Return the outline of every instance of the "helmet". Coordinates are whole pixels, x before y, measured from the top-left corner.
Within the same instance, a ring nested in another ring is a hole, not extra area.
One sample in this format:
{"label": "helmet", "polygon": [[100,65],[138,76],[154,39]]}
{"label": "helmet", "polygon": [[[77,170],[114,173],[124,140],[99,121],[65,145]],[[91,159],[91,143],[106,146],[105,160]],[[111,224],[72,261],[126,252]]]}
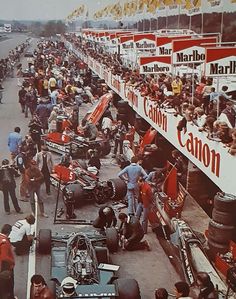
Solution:
{"label": "helmet", "polygon": [[64,295],[66,296],[70,296],[74,294],[75,292],[76,287],[77,285],[77,281],[71,277],[66,277],[66,279],[65,277],[61,283],[62,290]]}

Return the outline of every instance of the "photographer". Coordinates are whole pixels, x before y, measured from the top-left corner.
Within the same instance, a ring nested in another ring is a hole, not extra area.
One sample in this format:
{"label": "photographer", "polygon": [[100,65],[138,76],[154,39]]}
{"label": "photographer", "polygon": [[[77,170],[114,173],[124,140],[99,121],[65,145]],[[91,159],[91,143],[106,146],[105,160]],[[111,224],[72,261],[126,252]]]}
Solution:
{"label": "photographer", "polygon": [[10,215],[9,197],[9,193],[10,194],[15,211],[19,214],[23,213],[20,207],[19,206],[17,198],[15,193],[16,183],[14,177],[17,172],[14,167],[10,165],[9,160],[5,159],[2,162],[2,166],[0,169],[0,183],[1,189],[3,193],[4,199],[4,208],[7,215]]}

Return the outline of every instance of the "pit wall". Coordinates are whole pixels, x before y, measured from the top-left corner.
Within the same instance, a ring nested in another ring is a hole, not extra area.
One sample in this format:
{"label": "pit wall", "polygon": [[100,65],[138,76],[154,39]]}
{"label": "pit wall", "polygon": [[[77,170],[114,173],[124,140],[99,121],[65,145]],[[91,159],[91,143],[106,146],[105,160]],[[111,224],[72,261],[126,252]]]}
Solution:
{"label": "pit wall", "polygon": [[198,167],[203,172],[224,192],[236,195],[236,180],[233,174],[233,169],[236,169],[236,158],[228,153],[228,148],[222,143],[207,139],[207,132],[198,132],[198,127],[189,122],[187,124],[187,129],[186,133],[178,131],[176,127],[182,118],[181,116],[174,116],[174,111],[171,109],[159,108],[155,102],[146,97],[141,96],[140,92],[125,83],[120,76],[112,74],[111,70],[106,66],[98,62],[89,56],[85,55],[79,51],[70,43],[66,42],[67,48],[74,52],[77,56],[87,64],[91,70],[101,78],[105,80],[106,84],[124,100],[128,102],[131,107],[154,128],[161,134],[176,148]]}

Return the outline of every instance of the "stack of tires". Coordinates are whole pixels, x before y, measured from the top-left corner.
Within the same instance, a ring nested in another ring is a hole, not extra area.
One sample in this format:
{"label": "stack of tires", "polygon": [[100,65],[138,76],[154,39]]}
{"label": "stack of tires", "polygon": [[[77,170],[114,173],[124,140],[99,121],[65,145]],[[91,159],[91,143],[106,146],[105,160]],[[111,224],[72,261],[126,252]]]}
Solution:
{"label": "stack of tires", "polygon": [[232,195],[221,192],[218,192],[214,198],[214,207],[212,213],[212,218],[209,223],[208,232],[208,243],[210,255],[214,258],[217,253],[223,254],[229,251],[229,243],[231,239],[235,241],[236,235],[236,216],[235,218],[236,210],[236,197]]}

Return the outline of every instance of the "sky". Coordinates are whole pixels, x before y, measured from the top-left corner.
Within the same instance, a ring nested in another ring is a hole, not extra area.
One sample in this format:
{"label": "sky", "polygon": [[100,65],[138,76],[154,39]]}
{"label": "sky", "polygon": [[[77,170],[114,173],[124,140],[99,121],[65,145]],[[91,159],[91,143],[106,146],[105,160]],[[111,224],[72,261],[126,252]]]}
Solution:
{"label": "sky", "polygon": [[57,0],[0,0],[0,19],[9,20],[40,20],[61,19],[65,19],[73,10],[77,8],[82,4],[88,5],[89,12],[93,14],[97,10],[111,3],[115,3],[118,1],[112,0]]}

